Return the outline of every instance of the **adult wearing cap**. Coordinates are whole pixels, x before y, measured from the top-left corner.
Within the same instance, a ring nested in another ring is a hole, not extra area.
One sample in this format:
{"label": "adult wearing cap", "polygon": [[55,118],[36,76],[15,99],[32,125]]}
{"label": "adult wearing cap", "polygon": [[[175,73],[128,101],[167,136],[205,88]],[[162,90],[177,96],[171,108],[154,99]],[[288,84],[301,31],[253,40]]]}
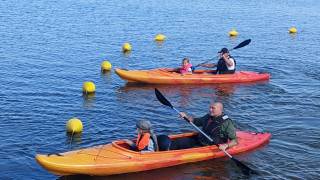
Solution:
{"label": "adult wearing cap", "polygon": [[229,51],[227,48],[223,48],[218,52],[219,54],[219,60],[217,64],[203,64],[200,66],[205,67],[212,68],[217,67],[216,72],[216,74],[231,74],[235,73],[236,67],[236,62],[232,56],[230,56]]}
{"label": "adult wearing cap", "polygon": [[158,151],[158,144],[156,135],[155,135],[151,129],[151,125],[150,121],[146,120],[138,120],[136,124],[138,135],[137,139],[135,143],[130,140],[126,139],[125,141],[130,145],[131,149],[132,150],[136,151],[151,152]]}
{"label": "adult wearing cap", "polygon": [[171,149],[180,149],[191,148],[197,146],[205,146],[214,144],[218,146],[220,150],[225,150],[234,146],[237,145],[236,129],[232,121],[223,111],[223,104],[219,102],[210,104],[209,113],[208,113],[202,117],[196,118],[189,116],[184,112],[180,112],[180,116],[183,118],[187,118],[190,122],[193,122],[197,126],[202,126],[202,131],[212,138],[213,142],[211,142],[201,133],[197,136],[193,138],[189,138],[181,139],[178,141],[172,143]]}

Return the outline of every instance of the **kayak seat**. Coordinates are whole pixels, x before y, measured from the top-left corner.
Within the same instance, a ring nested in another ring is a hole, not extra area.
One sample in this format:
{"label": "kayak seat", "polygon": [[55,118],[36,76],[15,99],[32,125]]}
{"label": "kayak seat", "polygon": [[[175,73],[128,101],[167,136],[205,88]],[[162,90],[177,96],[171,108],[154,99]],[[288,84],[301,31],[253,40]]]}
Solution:
{"label": "kayak seat", "polygon": [[171,139],[166,135],[158,135],[157,138],[158,145],[159,147],[159,151],[166,151],[170,149],[171,143]]}

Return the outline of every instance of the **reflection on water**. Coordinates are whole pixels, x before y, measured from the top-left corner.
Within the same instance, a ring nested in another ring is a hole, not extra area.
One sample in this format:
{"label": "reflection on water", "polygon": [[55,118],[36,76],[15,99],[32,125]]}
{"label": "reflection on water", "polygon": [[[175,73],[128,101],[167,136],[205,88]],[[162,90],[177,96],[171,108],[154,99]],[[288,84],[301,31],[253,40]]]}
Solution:
{"label": "reflection on water", "polygon": [[[237,42],[236,39],[237,41],[237,36],[229,36],[229,38],[232,42],[236,43]],[[231,49],[230,47],[229,49]]]}
{"label": "reflection on water", "polygon": [[162,47],[164,43],[164,41],[155,41],[156,44],[158,48],[162,48]]}
{"label": "reflection on water", "polygon": [[131,91],[135,91],[148,90],[148,91],[153,90],[156,88],[160,90],[163,94],[168,95],[174,95],[180,98],[180,104],[184,106],[188,105],[193,94],[194,94],[199,98],[207,98],[213,101],[220,101],[225,98],[231,97],[237,90],[239,88],[247,86],[251,86],[268,83],[268,81],[263,81],[261,82],[239,83],[217,84],[204,84],[178,85],[180,86],[172,85],[166,85],[150,84],[128,83],[118,89],[118,91],[127,93]]}
{"label": "reflection on water", "polygon": [[197,179],[201,180],[205,179],[209,179],[213,180],[217,179],[221,179],[221,177],[240,178],[249,178],[240,173],[237,173],[239,170],[231,161],[226,158],[224,159],[219,159],[211,160],[189,164],[187,164],[171,167],[141,172],[124,174],[98,177],[99,176],[84,176],[80,175],[72,176],[65,176],[59,177],[59,180],[72,180],[79,179],[102,180],[120,180],[125,179],[136,180],[140,180],[144,179],[149,180],[149,179],[156,180],[174,180]]}
{"label": "reflection on water", "polygon": [[94,106],[95,102],[95,93],[92,93],[88,94],[83,94],[83,106],[87,108],[90,108]]}
{"label": "reflection on water", "polygon": [[111,75],[111,71],[109,70],[110,71],[106,70],[101,70],[101,78],[103,79],[107,82],[111,81],[110,80]]}
{"label": "reflection on water", "polygon": [[289,33],[291,38],[294,39],[296,38],[296,33]]}
{"label": "reflection on water", "polygon": [[123,55],[125,58],[129,58],[131,53],[131,51],[125,51],[124,53],[123,51]]}
{"label": "reflection on water", "polygon": [[77,145],[75,146],[81,145],[82,140],[81,136],[82,138],[82,133],[66,133],[66,144],[70,145],[69,146],[69,149],[73,149],[74,146]]}

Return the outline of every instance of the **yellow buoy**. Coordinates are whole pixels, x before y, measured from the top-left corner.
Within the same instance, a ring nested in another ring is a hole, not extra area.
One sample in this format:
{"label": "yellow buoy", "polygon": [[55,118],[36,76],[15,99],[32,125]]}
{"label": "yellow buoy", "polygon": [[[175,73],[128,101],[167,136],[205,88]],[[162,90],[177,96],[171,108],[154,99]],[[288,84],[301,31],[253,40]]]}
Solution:
{"label": "yellow buoy", "polygon": [[289,30],[289,33],[297,33],[297,29],[295,27],[291,27]]}
{"label": "yellow buoy", "polygon": [[229,32],[229,36],[237,36],[238,34],[238,32],[234,29],[233,29]]}
{"label": "yellow buoy", "polygon": [[89,93],[94,93],[95,91],[95,84],[93,82],[89,81],[85,82],[83,84],[83,92],[88,94]]}
{"label": "yellow buoy", "polygon": [[128,52],[132,50],[131,44],[129,43],[124,43],[122,47],[123,52]]}
{"label": "yellow buoy", "polygon": [[83,126],[81,120],[76,118],[73,118],[69,120],[66,125],[66,129],[68,133],[81,133],[83,129]]}
{"label": "yellow buoy", "polygon": [[164,41],[166,38],[166,36],[162,34],[157,34],[154,39],[156,41]]}
{"label": "yellow buoy", "polygon": [[110,71],[112,67],[111,63],[108,61],[103,61],[101,64],[101,70],[104,71]]}

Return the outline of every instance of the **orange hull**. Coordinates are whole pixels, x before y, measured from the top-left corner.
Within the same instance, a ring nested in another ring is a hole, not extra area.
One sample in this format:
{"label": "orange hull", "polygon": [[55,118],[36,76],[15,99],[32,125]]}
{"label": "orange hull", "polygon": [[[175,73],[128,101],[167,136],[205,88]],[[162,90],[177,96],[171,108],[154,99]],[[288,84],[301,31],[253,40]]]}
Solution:
{"label": "orange hull", "polygon": [[270,79],[270,74],[266,73],[261,73],[246,71],[238,71],[233,74],[212,74],[213,71],[207,70],[197,70],[192,74],[185,74],[183,75],[179,73],[175,72],[170,69],[162,69],[140,70],[126,70],[117,68],[115,71],[121,78],[129,82],[133,82],[155,84],[206,84],[229,83],[237,83],[250,82],[261,81]]}
{"label": "orange hull", "polygon": [[[36,155],[37,162],[48,171],[58,175],[72,175],[79,174],[104,176],[108,175],[144,171],[148,170],[173,166],[181,164],[194,162],[223,157],[226,155],[215,146],[209,146],[178,150],[165,151],[144,153],[136,152],[127,149],[127,145],[124,141],[120,141],[116,141],[109,144],[58,154],[52,155]],[[237,154],[255,149],[269,141],[271,134],[269,133],[254,133],[239,131],[237,133],[238,141],[238,145],[228,150],[229,154]],[[195,133],[186,133],[184,134],[170,136],[171,139],[195,135]]]}

